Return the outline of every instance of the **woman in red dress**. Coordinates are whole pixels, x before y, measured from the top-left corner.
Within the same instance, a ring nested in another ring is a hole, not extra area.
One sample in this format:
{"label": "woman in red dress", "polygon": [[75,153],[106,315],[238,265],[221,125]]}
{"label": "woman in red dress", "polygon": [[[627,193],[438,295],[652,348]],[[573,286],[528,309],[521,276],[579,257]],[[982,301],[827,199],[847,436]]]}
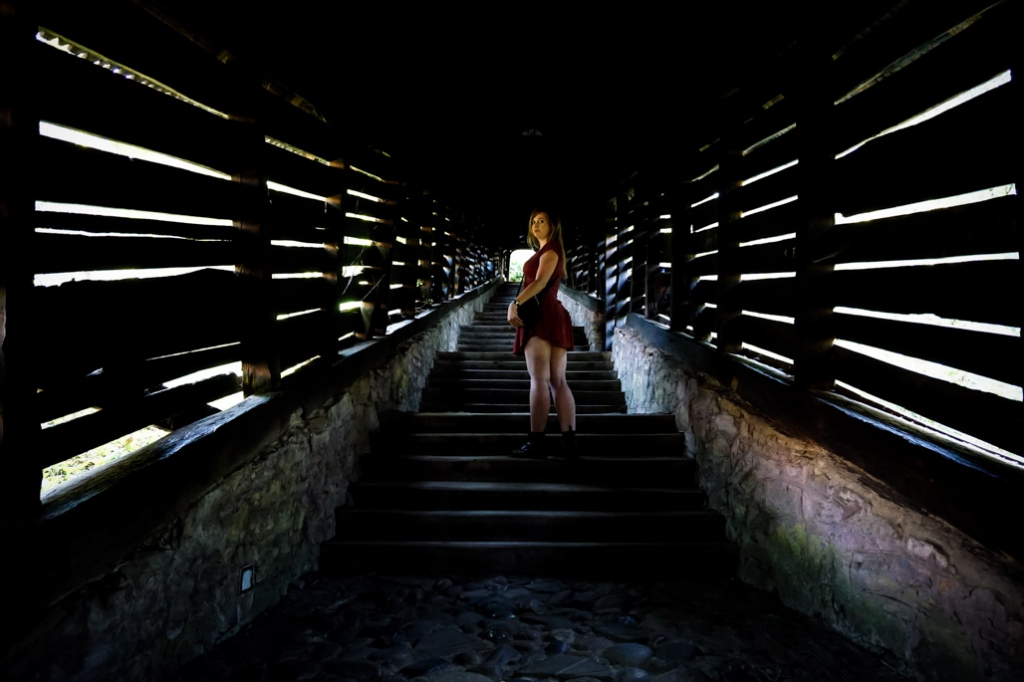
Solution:
{"label": "woman in red dress", "polygon": [[[525,356],[530,377],[530,433],[525,444],[513,451],[515,457],[544,458],[542,446],[553,392],[565,456],[571,460],[577,459],[575,440],[576,414],[574,397],[566,381],[567,352],[573,349],[573,333],[570,317],[557,298],[560,283],[565,273],[565,255],[560,222],[546,211],[534,211],[530,217],[527,242],[538,251],[523,265],[523,288],[509,306],[507,320],[517,329],[512,353]],[[518,316],[518,306],[535,296],[539,297],[542,312],[540,321],[528,328]]]}

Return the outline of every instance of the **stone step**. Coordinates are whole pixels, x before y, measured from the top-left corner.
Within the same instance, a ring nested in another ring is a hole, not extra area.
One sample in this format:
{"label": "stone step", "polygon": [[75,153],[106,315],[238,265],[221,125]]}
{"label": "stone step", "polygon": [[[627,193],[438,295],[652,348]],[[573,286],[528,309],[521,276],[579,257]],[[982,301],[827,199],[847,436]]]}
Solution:
{"label": "stone step", "polygon": [[[494,403],[527,405],[529,400],[529,389],[489,389],[479,388],[460,390],[455,394],[451,391],[428,387],[423,392],[422,401],[428,403],[446,403],[455,400],[476,403]],[[577,405],[607,404],[612,405],[625,404],[625,398],[622,391],[608,390],[599,390],[595,391],[581,390],[573,387],[573,395]]]}
{"label": "stone step", "polygon": [[[462,433],[517,433],[523,431],[523,420],[529,416],[525,405],[520,405],[518,413],[505,414],[441,413],[420,412],[416,413],[391,411],[380,414],[381,431],[427,433],[447,432]],[[610,414],[606,415],[577,415],[577,432],[584,433],[678,434],[674,416],[670,414]],[[553,434],[558,431],[557,421],[549,418],[548,431]]]}
{"label": "stone step", "polygon": [[638,512],[522,510],[441,510],[365,509],[343,507],[336,511],[336,540],[354,540],[407,541],[420,540],[440,541],[643,542],[662,542],[686,537],[689,542],[708,542],[722,539],[725,531],[724,516],[706,511],[660,511]]}
{"label": "stone step", "polygon": [[[492,351],[490,352],[437,352],[436,361],[460,361],[507,360],[512,357],[511,352]],[[606,351],[569,351],[567,355],[567,363],[584,362],[611,362],[611,353]]]}
{"label": "stone step", "polygon": [[[507,389],[530,390],[530,380],[528,374],[520,378],[507,378],[501,379],[493,377],[483,378],[477,378],[471,375],[455,377],[443,375],[431,378],[429,388],[447,390]],[[584,392],[603,391],[621,391],[621,385],[618,378],[610,379],[583,379],[578,377],[570,385],[574,395],[578,391]]]}
{"label": "stone step", "polygon": [[738,557],[736,545],[724,542],[693,543],[679,542],[645,542],[623,543],[587,542],[472,542],[426,541],[390,542],[367,540],[363,541],[331,541],[324,545],[321,560],[322,569],[339,573],[359,573],[415,567],[416,572],[443,575],[511,574],[565,576],[593,579],[700,581],[725,581],[735,576]]}
{"label": "stone step", "polygon": [[[528,370],[523,362],[523,366],[515,369],[463,368],[458,366],[436,365],[430,377],[431,383],[449,381],[455,379],[473,379],[477,380],[488,379],[520,379],[529,380]],[[618,374],[612,370],[566,370],[566,378],[572,388],[577,381],[591,380],[608,381],[618,381]]]}
{"label": "stone step", "polygon": [[[632,579],[715,580],[734,576],[739,555],[734,544],[725,541],[725,518],[706,507],[706,496],[696,485],[696,468],[672,414],[629,415],[610,352],[588,350],[583,327],[574,327],[575,350],[567,356],[567,376],[577,402],[577,461],[511,458],[512,449],[522,444],[529,426],[529,379],[524,358],[510,354],[515,331],[507,324],[507,306],[518,286],[509,284],[472,323],[459,329],[458,351],[438,353],[418,413],[385,412],[380,416],[380,429],[370,437],[373,454],[363,460],[364,477],[349,488],[349,504],[336,512],[337,536],[322,547],[321,570],[339,572],[385,571],[414,565],[417,572],[475,574],[488,572],[588,576]],[[560,458],[562,440],[552,404],[544,441],[547,454]]]}
{"label": "stone step", "polygon": [[[507,433],[521,430],[523,417],[529,417],[524,405],[517,412],[508,414],[434,413],[425,410],[417,413],[391,411],[382,413],[380,418],[383,429],[423,433],[449,432],[460,433]],[[606,415],[582,415],[577,417],[577,431],[589,433],[633,433],[644,434],[661,433],[678,434],[674,416],[669,414],[610,414]],[[558,429],[557,420],[549,419],[548,432],[555,433]]]}
{"label": "stone step", "polygon": [[[483,403],[461,402],[433,402],[423,401],[420,408],[427,412],[458,413],[513,413],[524,410],[527,406],[523,403]],[[577,403],[576,408],[577,415],[624,414],[628,411],[625,404],[603,404],[586,405]],[[549,414],[555,414],[554,405],[549,410]],[[529,417],[528,411],[521,414]]]}
{"label": "stone step", "polygon": [[536,460],[501,456],[403,455],[376,458],[365,466],[366,476],[386,475],[394,480],[496,481],[578,483],[601,485],[613,484],[639,486],[657,481],[664,485],[693,486],[697,467],[693,459],[680,457],[632,457],[627,459],[616,457],[593,458],[588,455],[572,465],[561,459]]}
{"label": "stone step", "polygon": [[[521,420],[518,431],[506,433],[414,433],[394,431],[378,431],[370,438],[375,451],[383,455],[401,454],[442,455],[506,455],[522,444],[529,426],[528,420]],[[616,457],[645,456],[656,450],[666,456],[685,456],[685,437],[682,433],[629,434],[577,432],[576,439],[579,452],[583,457]],[[560,443],[560,436],[550,438],[550,449],[556,451]]]}
{"label": "stone step", "polygon": [[[435,359],[434,372],[447,369],[480,370],[492,369],[499,370],[518,370],[527,371],[525,358],[514,356],[509,352],[502,355],[503,359],[467,360],[448,357]],[[572,361],[567,364],[567,372],[578,371],[614,371],[614,364],[610,361]]]}
{"label": "stone step", "polygon": [[659,488],[546,482],[434,481],[368,480],[353,484],[349,490],[351,506],[362,509],[479,510],[582,510],[618,512],[623,511],[691,511],[705,509],[706,495],[697,488]]}

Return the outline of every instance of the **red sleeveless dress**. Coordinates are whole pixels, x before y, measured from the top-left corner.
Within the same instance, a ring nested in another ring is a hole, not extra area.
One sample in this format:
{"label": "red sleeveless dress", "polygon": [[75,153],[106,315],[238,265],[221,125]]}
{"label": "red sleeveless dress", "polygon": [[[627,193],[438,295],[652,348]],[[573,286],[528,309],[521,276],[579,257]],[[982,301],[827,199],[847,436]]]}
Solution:
{"label": "red sleeveless dress", "polygon": [[532,328],[517,328],[513,349],[514,355],[523,355],[525,347],[530,338],[538,336],[555,346],[574,350],[572,324],[569,314],[561,304],[557,297],[559,286],[563,276],[564,258],[554,241],[550,241],[524,263],[523,270],[524,276],[523,289],[529,286],[536,278],[542,254],[553,249],[558,255],[558,262],[545,290],[541,295],[541,303],[542,313],[540,321]]}

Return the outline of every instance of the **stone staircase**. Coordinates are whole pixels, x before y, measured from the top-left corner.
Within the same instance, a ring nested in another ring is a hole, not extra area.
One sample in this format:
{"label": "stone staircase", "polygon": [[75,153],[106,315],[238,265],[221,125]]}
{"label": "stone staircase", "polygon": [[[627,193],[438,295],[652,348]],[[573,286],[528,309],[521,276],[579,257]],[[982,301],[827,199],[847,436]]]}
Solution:
{"label": "stone staircase", "polygon": [[[502,286],[472,325],[462,328],[457,353],[439,353],[422,399],[421,412],[384,414],[364,478],[350,488],[350,504],[337,510],[337,536],[323,546],[322,570],[330,572],[391,572],[544,574],[645,579],[722,579],[735,574],[736,548],[725,540],[723,516],[705,508],[706,496],[695,484],[695,466],[671,415],[629,415],[609,353],[589,350],[582,329],[576,328],[576,350],[568,354],[567,378],[576,399],[579,461],[518,459],[508,456],[528,432],[529,379],[524,360],[511,355],[513,331],[504,318],[517,286]],[[547,436],[553,454],[558,454],[560,438],[553,408]]]}

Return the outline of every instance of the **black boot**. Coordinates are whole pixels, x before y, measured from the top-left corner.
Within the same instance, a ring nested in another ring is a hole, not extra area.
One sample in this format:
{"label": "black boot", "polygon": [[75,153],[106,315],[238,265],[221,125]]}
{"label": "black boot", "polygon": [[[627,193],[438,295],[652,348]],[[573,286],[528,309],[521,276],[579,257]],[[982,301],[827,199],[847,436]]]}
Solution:
{"label": "black boot", "polygon": [[568,461],[575,462],[579,460],[575,438],[576,434],[574,430],[570,429],[570,430],[561,432],[562,438],[562,444],[563,454]]}
{"label": "black boot", "polygon": [[530,432],[526,442],[521,446],[512,451],[512,457],[535,459],[546,459],[543,449],[543,442],[544,432]]}

